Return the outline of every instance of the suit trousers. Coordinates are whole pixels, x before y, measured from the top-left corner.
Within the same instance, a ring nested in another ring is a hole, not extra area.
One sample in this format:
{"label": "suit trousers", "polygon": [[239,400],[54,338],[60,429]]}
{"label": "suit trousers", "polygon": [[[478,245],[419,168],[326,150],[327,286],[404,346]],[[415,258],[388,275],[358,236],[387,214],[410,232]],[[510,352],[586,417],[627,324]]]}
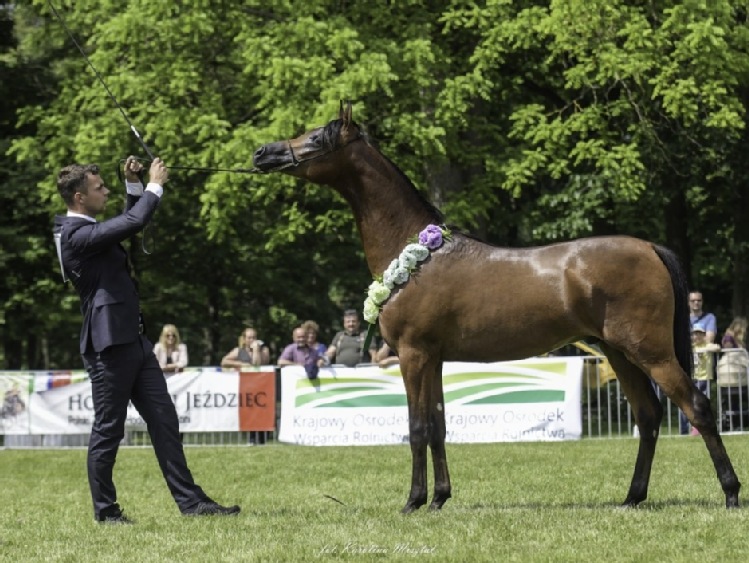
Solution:
{"label": "suit trousers", "polygon": [[95,518],[99,518],[100,513],[115,509],[117,497],[112,475],[117,452],[124,435],[128,404],[131,399],[146,424],[158,462],[169,489],[180,510],[184,512],[201,502],[210,500],[200,487],[196,485],[187,464],[179,434],[179,426],[175,406],[168,392],[164,375],[153,352],[153,345],[142,334],[134,343],[110,346],[99,353],[91,352],[83,355],[84,364],[90,376],[95,416],[89,444],[87,466]]}

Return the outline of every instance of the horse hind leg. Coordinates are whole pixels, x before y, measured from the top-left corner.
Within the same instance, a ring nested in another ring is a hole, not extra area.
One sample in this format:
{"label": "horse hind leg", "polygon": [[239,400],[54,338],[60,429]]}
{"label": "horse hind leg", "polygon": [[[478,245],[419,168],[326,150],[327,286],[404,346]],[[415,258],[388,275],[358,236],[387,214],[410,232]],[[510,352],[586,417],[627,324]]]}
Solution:
{"label": "horse hind leg", "polygon": [[639,447],[634,472],[628,493],[622,506],[635,506],[646,499],[647,495],[653,461],[663,415],[663,409],[648,376],[637,366],[628,360],[623,353],[602,342],[599,344],[606,355],[614,370],[633,411],[640,435]]}
{"label": "horse hind leg", "polygon": [[[709,399],[702,392],[698,390],[674,360],[672,365],[660,365],[652,368],[651,373],[654,380],[659,383],[669,397],[682,411],[693,426],[697,428],[705,443],[714,465],[720,484],[725,495],[727,508],[737,508],[739,504],[739,492],[741,485],[739,481],[718,431],[717,425]],[[675,373],[679,373],[679,377],[674,377]]]}
{"label": "horse hind leg", "polygon": [[[451,487],[445,449],[446,427],[444,405],[444,396],[441,376],[435,380],[432,390],[433,399],[431,403],[431,410],[429,436],[429,441],[432,457],[434,473],[434,492],[433,499],[429,507],[430,510],[439,510],[451,496]],[[437,369],[437,373],[441,375],[441,364]]]}

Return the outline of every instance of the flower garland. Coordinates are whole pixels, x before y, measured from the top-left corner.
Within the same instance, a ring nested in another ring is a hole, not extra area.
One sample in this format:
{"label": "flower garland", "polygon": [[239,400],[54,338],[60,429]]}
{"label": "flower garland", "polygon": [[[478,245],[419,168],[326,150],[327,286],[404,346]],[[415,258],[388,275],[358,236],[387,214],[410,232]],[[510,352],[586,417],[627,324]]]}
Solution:
{"label": "flower garland", "polygon": [[413,273],[418,269],[419,263],[427,259],[432,251],[441,247],[444,241],[451,239],[451,232],[447,227],[430,224],[414,238],[414,242],[410,242],[401,252],[398,258],[394,259],[382,275],[376,277],[368,289],[367,296],[364,302],[363,315],[365,320],[372,325],[376,323],[384,303],[388,300],[396,286],[405,284]]}

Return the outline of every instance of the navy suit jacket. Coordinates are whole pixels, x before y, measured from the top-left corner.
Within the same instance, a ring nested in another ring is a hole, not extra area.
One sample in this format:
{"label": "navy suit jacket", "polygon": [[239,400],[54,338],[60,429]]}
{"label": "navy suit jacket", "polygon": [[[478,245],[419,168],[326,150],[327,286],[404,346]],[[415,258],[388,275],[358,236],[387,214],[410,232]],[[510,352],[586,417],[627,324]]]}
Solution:
{"label": "navy suit jacket", "polygon": [[129,271],[126,251],[120,243],[144,228],[157,208],[160,198],[152,192],[146,191],[142,197],[128,195],[126,209],[123,214],[102,222],[93,222],[80,217],[56,216],[54,231],[60,234],[61,259],[65,274],[72,282],[80,297],[83,321],[80,337],[80,353],[100,352],[110,346],[135,342],[139,337],[139,300],[136,287]]}

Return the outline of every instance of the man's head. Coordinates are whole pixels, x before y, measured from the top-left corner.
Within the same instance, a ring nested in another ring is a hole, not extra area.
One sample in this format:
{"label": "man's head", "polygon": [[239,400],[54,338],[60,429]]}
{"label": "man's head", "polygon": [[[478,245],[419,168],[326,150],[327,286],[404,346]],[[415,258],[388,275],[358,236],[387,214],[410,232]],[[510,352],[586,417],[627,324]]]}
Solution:
{"label": "man's head", "polygon": [[57,189],[69,210],[89,216],[94,217],[104,210],[110,192],[103,182],[97,165],[86,165],[72,164],[60,170],[57,180]]}
{"label": "man's head", "polygon": [[293,339],[295,344],[299,347],[307,347],[307,330],[301,326],[294,329],[293,334]]}
{"label": "man's head", "polygon": [[698,314],[702,312],[703,302],[703,297],[701,292],[697,291],[693,291],[689,293],[689,309],[692,314]]}
{"label": "man's head", "polygon": [[358,332],[359,327],[360,323],[358,312],[354,309],[349,309],[344,312],[343,321],[343,325],[346,332],[350,333],[354,333]]}

